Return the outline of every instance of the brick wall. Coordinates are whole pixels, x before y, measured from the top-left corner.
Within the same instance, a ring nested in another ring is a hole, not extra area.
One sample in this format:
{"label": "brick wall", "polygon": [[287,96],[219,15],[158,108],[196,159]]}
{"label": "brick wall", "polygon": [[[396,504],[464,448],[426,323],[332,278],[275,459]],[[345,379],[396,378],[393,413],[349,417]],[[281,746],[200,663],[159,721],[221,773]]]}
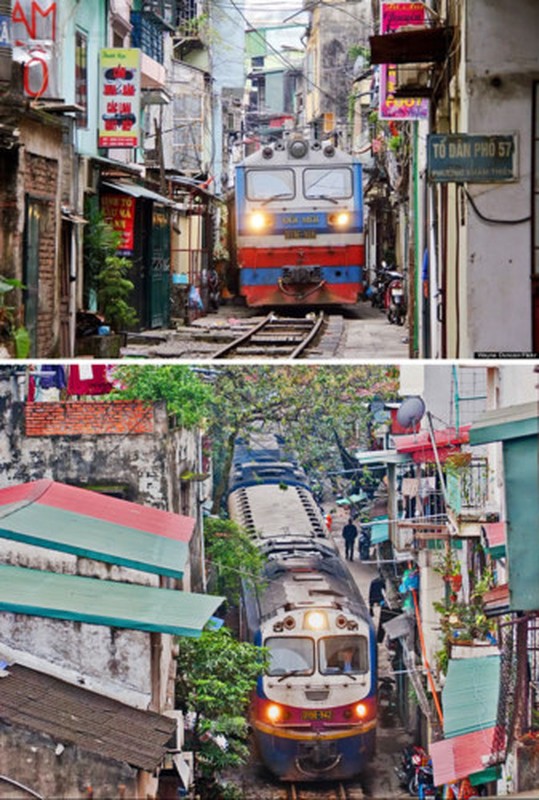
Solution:
{"label": "brick wall", "polygon": [[46,436],[71,436],[89,434],[93,435],[150,434],[155,432],[154,408],[137,401],[82,402],[70,401],[68,402],[35,402],[25,404],[25,433],[27,437]]}

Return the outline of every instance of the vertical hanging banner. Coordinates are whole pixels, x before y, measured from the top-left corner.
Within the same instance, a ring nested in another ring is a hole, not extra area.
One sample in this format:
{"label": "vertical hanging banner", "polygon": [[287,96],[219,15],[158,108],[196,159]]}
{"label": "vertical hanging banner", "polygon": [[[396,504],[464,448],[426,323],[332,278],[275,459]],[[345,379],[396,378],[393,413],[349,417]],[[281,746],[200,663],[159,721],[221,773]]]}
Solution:
{"label": "vertical hanging banner", "polygon": [[[428,99],[416,97],[395,97],[397,69],[395,64],[381,64],[380,69],[380,106],[379,115],[381,119],[415,120],[428,118],[429,108],[429,103]],[[410,26],[425,26],[425,8],[423,3],[417,2],[383,2],[381,8],[381,34],[395,33],[399,29]]]}
{"label": "vertical hanging banner", "polygon": [[23,65],[23,86],[25,95],[35,100],[61,97],[59,74],[60,54],[60,45],[58,34],[58,12],[57,3],[52,0],[17,0],[13,4],[11,15],[13,54],[13,60]]}
{"label": "vertical hanging banner", "polygon": [[100,50],[100,100],[98,148],[127,148],[138,147],[140,143],[140,50],[135,48],[129,49],[114,48]]}
{"label": "vertical hanging banner", "polygon": [[135,197],[120,193],[108,194],[101,194],[100,200],[102,213],[105,219],[117,232],[121,233],[121,238],[116,255],[121,256],[132,256],[134,247],[134,229],[136,200]]}

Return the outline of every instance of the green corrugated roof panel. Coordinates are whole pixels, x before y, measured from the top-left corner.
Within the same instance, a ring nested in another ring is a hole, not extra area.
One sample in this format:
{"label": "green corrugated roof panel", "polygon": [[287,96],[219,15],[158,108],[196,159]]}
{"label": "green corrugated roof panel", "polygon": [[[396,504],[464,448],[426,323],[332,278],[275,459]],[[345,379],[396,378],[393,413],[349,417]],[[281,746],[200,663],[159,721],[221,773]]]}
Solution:
{"label": "green corrugated roof panel", "polygon": [[197,637],[210,617],[223,601],[222,597],[192,593],[49,572],[0,564],[0,611],[39,616],[131,629]]}
{"label": "green corrugated roof panel", "polygon": [[[0,515],[0,537],[136,569],[171,577],[181,578],[188,555],[188,545],[184,542],[146,532],[110,521],[80,514],[57,507],[33,504],[24,507],[4,506]],[[99,495],[95,501],[99,505]]]}
{"label": "green corrugated roof panel", "polygon": [[444,734],[447,739],[491,727],[496,724],[500,676],[500,655],[486,657],[453,659],[449,661],[448,673],[442,694],[444,721]]}

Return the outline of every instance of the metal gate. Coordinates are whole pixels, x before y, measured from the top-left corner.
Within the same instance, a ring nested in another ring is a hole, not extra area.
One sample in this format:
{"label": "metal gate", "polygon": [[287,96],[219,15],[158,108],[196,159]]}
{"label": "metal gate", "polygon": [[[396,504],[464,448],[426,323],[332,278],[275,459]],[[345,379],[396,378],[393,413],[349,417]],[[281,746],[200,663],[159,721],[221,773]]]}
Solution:
{"label": "metal gate", "polygon": [[149,253],[150,263],[150,328],[168,327],[169,322],[170,278],[170,239],[169,216],[168,211],[164,208],[154,205],[152,213],[151,240]]}

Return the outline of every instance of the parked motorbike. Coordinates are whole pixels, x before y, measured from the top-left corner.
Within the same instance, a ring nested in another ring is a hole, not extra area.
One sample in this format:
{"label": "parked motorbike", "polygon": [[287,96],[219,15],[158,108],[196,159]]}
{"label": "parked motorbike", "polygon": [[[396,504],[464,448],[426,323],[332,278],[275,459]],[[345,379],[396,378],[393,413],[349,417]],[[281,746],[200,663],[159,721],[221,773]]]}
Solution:
{"label": "parked motorbike", "polygon": [[399,766],[395,768],[400,785],[408,791],[410,795],[415,797],[426,798],[431,797],[436,799],[439,795],[433,781],[433,771],[432,764],[427,752],[420,746],[415,745],[404,748],[401,754],[401,761]]}
{"label": "parked motorbike", "polygon": [[403,276],[399,273],[394,273],[387,287],[387,313],[388,321],[393,324],[403,325],[406,317],[407,307]]}
{"label": "parked motorbike", "polygon": [[370,560],[371,534],[370,526],[363,526],[361,530],[358,543],[359,553],[360,560],[365,561]]}
{"label": "parked motorbike", "polygon": [[379,679],[378,692],[378,703],[380,714],[380,720],[384,726],[388,726],[393,723],[397,714],[397,704],[395,694],[395,683],[394,679],[388,676],[384,676]]}
{"label": "parked motorbike", "polygon": [[371,285],[369,294],[372,306],[387,311],[389,303],[389,297],[387,293],[388,286],[391,281],[401,275],[395,270],[389,268],[386,262],[382,261],[381,266],[376,269],[376,273],[373,281]]}

